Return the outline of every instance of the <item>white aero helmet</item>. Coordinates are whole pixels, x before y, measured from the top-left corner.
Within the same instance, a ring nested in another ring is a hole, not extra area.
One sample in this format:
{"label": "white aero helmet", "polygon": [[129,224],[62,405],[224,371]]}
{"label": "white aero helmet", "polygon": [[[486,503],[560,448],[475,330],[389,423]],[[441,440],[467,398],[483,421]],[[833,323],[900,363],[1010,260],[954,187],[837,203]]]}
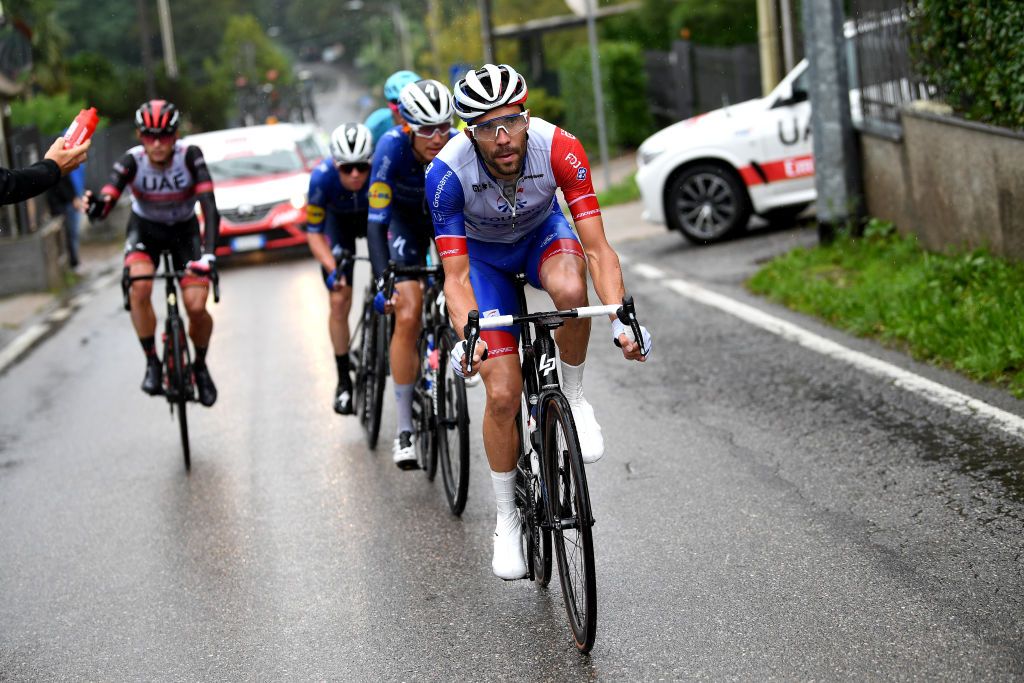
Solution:
{"label": "white aero helmet", "polygon": [[399,112],[410,125],[417,127],[450,123],[453,115],[453,105],[451,93],[445,85],[436,80],[430,79],[425,79],[404,85],[399,96]]}
{"label": "white aero helmet", "polygon": [[508,65],[485,64],[481,69],[467,71],[465,77],[454,86],[455,111],[463,120],[470,122],[488,111],[507,105],[523,105],[527,99],[528,89],[524,78]]}
{"label": "white aero helmet", "polygon": [[370,130],[364,125],[360,123],[344,123],[336,128],[331,135],[330,146],[331,155],[335,164],[369,162],[373,154],[373,139]]}

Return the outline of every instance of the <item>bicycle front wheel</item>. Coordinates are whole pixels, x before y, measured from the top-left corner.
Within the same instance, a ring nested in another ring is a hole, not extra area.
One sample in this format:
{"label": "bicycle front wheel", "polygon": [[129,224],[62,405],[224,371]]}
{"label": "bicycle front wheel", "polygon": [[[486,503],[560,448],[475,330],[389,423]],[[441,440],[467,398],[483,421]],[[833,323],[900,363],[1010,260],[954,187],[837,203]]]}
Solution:
{"label": "bicycle front wheel", "polygon": [[419,465],[424,471],[429,481],[433,481],[436,475],[438,458],[437,450],[435,394],[433,387],[435,377],[430,365],[429,350],[429,332],[425,329],[420,332],[417,344],[417,356],[420,362],[419,373],[415,384],[412,407],[412,414],[415,433],[415,448]]}
{"label": "bicycle front wheel", "polygon": [[188,397],[188,371],[184,335],[180,321],[169,321],[166,328],[170,349],[165,348],[165,368],[167,379],[167,395],[172,407],[172,411],[177,411],[179,429],[183,450],[185,469],[190,471],[190,447],[186,409]]}
{"label": "bicycle front wheel", "polygon": [[568,618],[577,650],[585,653],[591,651],[596,635],[597,609],[595,565],[592,532],[593,521],[587,483],[576,430],[569,406],[563,396],[555,395],[547,397],[542,406],[542,457],[548,494],[548,506],[558,570]]}
{"label": "bicycle front wheel", "polygon": [[369,308],[362,335],[363,340],[359,360],[360,367],[358,377],[362,380],[357,389],[360,408],[360,418],[366,435],[368,448],[376,449],[379,434],[387,369],[388,336],[387,325],[387,317]]}
{"label": "bicycle front wheel", "polygon": [[467,502],[469,479],[469,421],[467,400],[464,380],[456,374],[450,363],[450,353],[459,340],[454,330],[446,326],[439,329],[437,337],[438,368],[435,382],[436,398],[437,451],[447,500],[452,514],[461,515]]}

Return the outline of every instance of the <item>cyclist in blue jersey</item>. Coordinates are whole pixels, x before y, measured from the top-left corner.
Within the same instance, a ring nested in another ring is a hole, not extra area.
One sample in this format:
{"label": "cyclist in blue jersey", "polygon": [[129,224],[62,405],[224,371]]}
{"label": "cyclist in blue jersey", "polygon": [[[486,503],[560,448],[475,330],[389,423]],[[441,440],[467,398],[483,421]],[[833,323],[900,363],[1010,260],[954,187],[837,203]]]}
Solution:
{"label": "cyclist in blue jersey", "polygon": [[328,326],[335,357],[338,379],[333,402],[335,412],[345,415],[353,413],[352,388],[348,351],[350,338],[348,322],[352,299],[353,263],[351,259],[340,271],[337,260],[343,249],[354,254],[356,237],[365,237],[368,211],[367,190],[373,147],[371,132],[363,125],[358,123],[344,123],[331,134],[329,158],[320,163],[310,176],[307,212],[307,240],[314,258],[319,262],[329,298]]}
{"label": "cyclist in blue jersey", "polygon": [[[426,207],[424,186],[425,168],[455,133],[452,129],[453,108],[451,94],[445,85],[428,79],[406,85],[401,91],[399,109],[406,123],[390,130],[376,145],[369,191],[368,244],[375,277],[380,277],[390,259],[401,265],[424,264],[434,230]],[[390,348],[390,359],[398,416],[397,433],[393,448],[393,461],[403,470],[417,467],[412,439],[413,427],[411,414],[414,383],[419,366],[415,346],[421,321],[422,293],[418,280],[399,277],[392,301],[383,302],[383,293],[378,294],[378,309],[395,313],[395,327]]]}
{"label": "cyclist in blue jersey", "polygon": [[[445,297],[453,325],[460,335],[473,308],[486,317],[519,313],[514,276],[523,272],[532,286],[546,291],[560,311],[588,305],[587,270],[603,304],[621,303],[625,291],[618,257],[607,241],[585,151],[575,135],[529,114],[525,79],[509,66],[489,64],[468,73],[454,88],[455,110],[468,124],[465,133],[445,147],[428,169],[427,184],[438,249],[445,271]],[[476,348],[467,351],[465,339],[452,350],[452,368],[461,375],[482,374],[486,390],[483,435],[497,507],[491,570],[499,577],[510,581],[526,575],[520,532],[521,522],[515,504],[515,475],[518,441],[515,419],[519,415],[522,380],[516,327],[482,331]],[[582,378],[592,322],[585,318],[567,321],[555,334],[559,351],[563,391],[571,409],[584,462],[591,463],[603,457],[604,441],[591,404],[583,396]],[[611,339],[627,359],[644,361],[639,345],[629,339],[617,318],[611,325]],[[572,230],[554,196],[561,190],[577,231]],[[645,350],[650,351],[650,333],[641,327]]]}
{"label": "cyclist in blue jersey", "polygon": [[405,85],[421,80],[419,76],[413,72],[406,70],[401,70],[391,75],[386,81],[384,87],[384,94],[389,106],[375,110],[369,114],[365,121],[365,125],[369,128],[373,136],[374,144],[377,144],[386,132],[395,126],[403,123],[399,108],[399,94]]}

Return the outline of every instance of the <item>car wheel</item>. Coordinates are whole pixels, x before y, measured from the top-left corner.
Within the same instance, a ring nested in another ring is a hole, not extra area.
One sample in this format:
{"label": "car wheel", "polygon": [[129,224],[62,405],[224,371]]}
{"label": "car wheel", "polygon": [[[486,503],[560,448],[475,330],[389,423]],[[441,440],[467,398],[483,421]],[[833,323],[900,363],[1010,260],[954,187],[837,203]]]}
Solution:
{"label": "car wheel", "polygon": [[666,196],[666,214],[670,227],[681,232],[685,238],[694,243],[707,244],[720,241],[737,231],[745,229],[751,213],[749,201],[746,191],[737,175],[728,167],[712,164],[698,164],[685,169],[670,180]]}

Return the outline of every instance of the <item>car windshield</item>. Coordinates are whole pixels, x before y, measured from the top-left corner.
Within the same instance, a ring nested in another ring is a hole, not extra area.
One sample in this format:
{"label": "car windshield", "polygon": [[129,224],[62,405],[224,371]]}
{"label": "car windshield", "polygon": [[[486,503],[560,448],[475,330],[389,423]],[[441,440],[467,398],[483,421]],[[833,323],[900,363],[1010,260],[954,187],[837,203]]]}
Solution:
{"label": "car windshield", "polygon": [[243,156],[235,156],[216,160],[206,159],[212,176],[215,181],[228,180],[290,172],[301,172],[305,170],[298,154],[295,150],[286,150],[282,149],[260,154],[255,154]]}

